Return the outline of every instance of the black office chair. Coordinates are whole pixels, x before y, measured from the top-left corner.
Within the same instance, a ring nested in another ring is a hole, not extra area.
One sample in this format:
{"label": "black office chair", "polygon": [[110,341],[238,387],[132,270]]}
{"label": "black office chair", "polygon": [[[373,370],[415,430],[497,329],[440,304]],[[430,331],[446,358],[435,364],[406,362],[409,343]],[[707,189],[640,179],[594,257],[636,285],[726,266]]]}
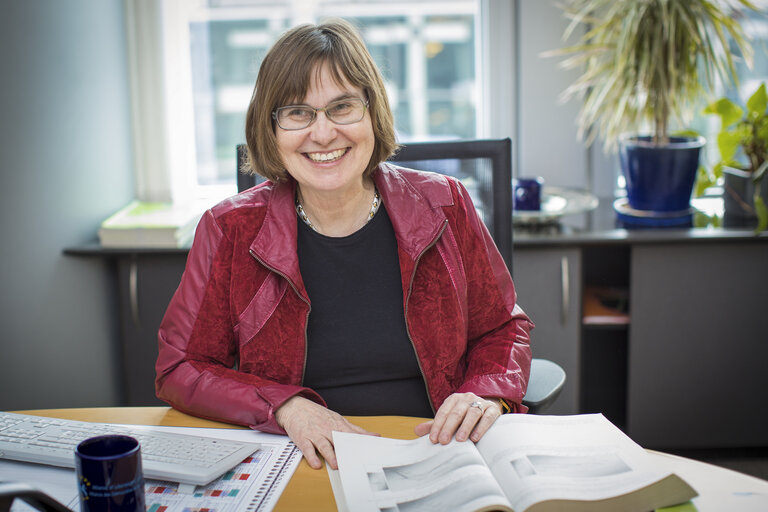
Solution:
{"label": "black office chair", "polygon": [[[512,188],[511,139],[506,138],[489,140],[470,140],[410,143],[402,145],[397,153],[389,160],[398,165],[450,175],[462,181],[490,232],[505,262],[512,273],[513,234],[512,226]],[[565,382],[565,371],[553,361],[533,358],[530,381],[523,402],[532,413],[540,413],[556,400]],[[240,172],[246,162],[246,147],[242,144],[237,146],[238,163],[237,174],[238,191],[244,191],[265,179]]]}

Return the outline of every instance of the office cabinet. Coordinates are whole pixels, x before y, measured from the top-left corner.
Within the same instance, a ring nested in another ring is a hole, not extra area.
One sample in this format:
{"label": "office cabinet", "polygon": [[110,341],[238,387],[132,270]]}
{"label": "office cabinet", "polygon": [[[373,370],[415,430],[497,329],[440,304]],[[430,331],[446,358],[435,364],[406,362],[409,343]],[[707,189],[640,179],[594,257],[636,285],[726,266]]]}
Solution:
{"label": "office cabinet", "polygon": [[155,368],[158,352],[157,336],[160,323],[172,296],[179,284],[186,262],[186,252],[135,252],[116,255],[120,311],[121,346],[120,351],[122,361],[120,368],[123,374],[123,405],[130,406],[160,405],[165,403],[156,398],[154,388]]}
{"label": "office cabinet", "polygon": [[765,367],[768,356],[767,311],[768,299],[768,242],[756,240],[743,242],[700,242],[693,244],[664,244],[634,245],[631,252],[628,400],[628,434],[643,446],[663,448],[749,446],[768,446],[768,372]]}
{"label": "office cabinet", "polygon": [[581,297],[581,250],[573,247],[539,248],[531,247],[515,247],[513,260],[514,278],[519,304],[531,318],[536,326],[532,334],[531,347],[534,356],[551,360],[562,366],[566,373],[566,383],[558,399],[546,410],[546,414],[574,414],[579,412]]}

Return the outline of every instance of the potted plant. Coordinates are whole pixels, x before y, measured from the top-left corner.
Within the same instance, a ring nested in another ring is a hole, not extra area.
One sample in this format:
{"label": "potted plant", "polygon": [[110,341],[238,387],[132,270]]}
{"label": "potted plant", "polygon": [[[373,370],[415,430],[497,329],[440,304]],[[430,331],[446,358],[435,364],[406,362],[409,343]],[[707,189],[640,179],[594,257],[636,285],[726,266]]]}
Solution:
{"label": "potted plant", "polygon": [[[684,128],[692,117],[697,104],[719,78],[728,83],[736,80],[734,60],[738,55],[751,63],[752,50],[730,8],[716,0],[570,0],[563,5],[564,11],[572,20],[564,35],[565,40],[581,25],[587,25],[586,32],[577,44],[545,54],[569,57],[562,62],[562,67],[583,69],[582,75],[563,93],[563,99],[582,98],[583,102],[578,118],[579,135],[589,143],[601,136],[607,151],[618,149],[627,188],[628,206],[633,210],[687,214],[698,167],[699,151],[706,141],[700,136],[672,135],[673,127]],[[731,2],[750,9],[758,9],[750,0],[737,0]],[[735,55],[731,51],[731,40],[738,51]]]}
{"label": "potted plant", "polygon": [[723,176],[724,222],[726,226],[744,225],[745,222],[756,223],[756,231],[768,229],[768,180],[763,180],[768,168],[768,96],[765,83],[761,83],[757,90],[749,97],[743,108],[725,96],[705,107],[704,113],[719,116],[721,121],[721,128],[716,140],[721,159],[714,164],[710,177],[709,183],[713,183]]}

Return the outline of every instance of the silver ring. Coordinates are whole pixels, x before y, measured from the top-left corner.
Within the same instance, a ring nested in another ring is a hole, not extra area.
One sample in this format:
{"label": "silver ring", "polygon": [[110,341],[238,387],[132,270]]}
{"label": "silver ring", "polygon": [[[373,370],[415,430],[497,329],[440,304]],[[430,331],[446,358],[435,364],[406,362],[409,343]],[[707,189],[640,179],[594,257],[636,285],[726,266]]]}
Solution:
{"label": "silver ring", "polygon": [[479,408],[482,414],[484,411],[483,404],[481,401],[475,401],[470,404],[470,407],[474,407]]}

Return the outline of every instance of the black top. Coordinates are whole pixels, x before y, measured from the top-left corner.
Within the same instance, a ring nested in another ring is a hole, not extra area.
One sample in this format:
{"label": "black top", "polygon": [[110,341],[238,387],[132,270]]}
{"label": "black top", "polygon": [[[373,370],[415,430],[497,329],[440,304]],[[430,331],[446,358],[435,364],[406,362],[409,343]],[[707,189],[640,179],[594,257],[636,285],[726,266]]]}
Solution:
{"label": "black top", "polygon": [[304,385],[314,390],[325,399],[330,409],[345,415],[401,415],[431,417],[432,411],[414,349],[406,331],[401,280],[396,239],[392,225],[383,204],[372,220],[357,232],[345,237],[328,237],[314,231],[299,219],[298,226],[298,252],[301,274],[311,302],[307,331],[308,345]]}

